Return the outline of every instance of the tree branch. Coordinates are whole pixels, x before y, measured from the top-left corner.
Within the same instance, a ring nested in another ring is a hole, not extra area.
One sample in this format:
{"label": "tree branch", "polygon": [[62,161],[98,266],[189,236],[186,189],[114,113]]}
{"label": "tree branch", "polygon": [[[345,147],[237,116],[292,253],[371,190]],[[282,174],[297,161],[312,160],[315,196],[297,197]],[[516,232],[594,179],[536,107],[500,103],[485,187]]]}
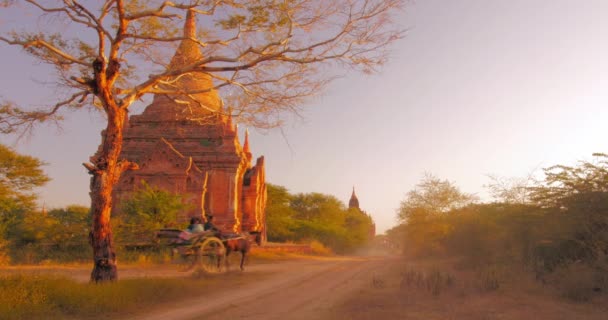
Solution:
{"label": "tree branch", "polygon": [[32,40],[22,41],[14,39],[13,40],[0,36],[0,40],[10,45],[15,45],[20,46],[24,49],[27,49],[31,47],[39,48],[43,48],[47,50],[49,54],[52,54],[63,59],[67,62],[73,63],[85,66],[88,66],[89,64],[68,54],[60,49],[54,46],[43,40],[36,39]]}
{"label": "tree branch", "polygon": [[72,96],[67,99],[57,103],[49,110],[25,111],[8,103],[4,103],[0,108],[0,132],[6,134],[15,133],[21,131],[24,133],[31,131],[36,123],[40,123],[49,120],[59,120],[62,118],[57,114],[62,107],[70,106],[75,107],[82,106],[83,97],[89,94],[85,91],[81,91],[72,95]]}

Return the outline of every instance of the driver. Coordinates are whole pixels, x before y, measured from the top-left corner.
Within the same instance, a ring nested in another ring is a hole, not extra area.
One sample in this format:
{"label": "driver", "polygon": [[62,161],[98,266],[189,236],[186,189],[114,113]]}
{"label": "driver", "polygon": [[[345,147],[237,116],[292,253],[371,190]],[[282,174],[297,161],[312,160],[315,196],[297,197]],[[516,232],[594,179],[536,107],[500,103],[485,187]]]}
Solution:
{"label": "driver", "polygon": [[219,231],[219,230],[213,223],[213,215],[207,215],[207,220],[204,225],[203,227],[205,231]]}

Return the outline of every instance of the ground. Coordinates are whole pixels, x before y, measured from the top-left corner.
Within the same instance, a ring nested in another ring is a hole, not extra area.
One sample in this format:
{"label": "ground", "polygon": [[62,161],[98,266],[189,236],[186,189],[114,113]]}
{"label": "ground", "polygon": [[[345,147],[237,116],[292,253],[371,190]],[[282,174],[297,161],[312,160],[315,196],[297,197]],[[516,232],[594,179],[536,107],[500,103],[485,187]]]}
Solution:
{"label": "ground", "polygon": [[[450,269],[442,269],[396,257],[372,257],[316,258],[249,264],[245,272],[235,271],[212,276],[215,289],[200,296],[177,302],[173,301],[133,314],[125,314],[123,319],[209,319],[353,319],[484,319],[606,319],[608,308],[606,294],[600,294],[585,302],[573,302],[555,293],[553,289],[533,281],[527,281],[524,275],[508,278],[491,273],[482,275]],[[87,281],[89,270],[83,266],[69,267],[35,267],[3,268],[0,272],[44,272],[68,274],[78,280]],[[123,267],[120,274],[122,278],[139,277],[173,277],[185,275],[165,267],[151,266],[147,267]]]}

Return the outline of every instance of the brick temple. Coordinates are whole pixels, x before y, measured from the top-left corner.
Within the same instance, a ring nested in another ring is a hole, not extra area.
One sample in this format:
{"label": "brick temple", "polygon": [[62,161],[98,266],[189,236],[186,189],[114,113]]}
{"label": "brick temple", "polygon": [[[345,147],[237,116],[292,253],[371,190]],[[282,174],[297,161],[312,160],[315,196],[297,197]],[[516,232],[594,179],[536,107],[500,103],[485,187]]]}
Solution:
{"label": "brick temple", "polygon": [[[265,240],[265,218],[266,192],[264,158],[259,156],[253,165],[247,130],[242,145],[239,140],[237,128],[228,112],[224,109],[218,93],[213,87],[212,79],[208,74],[193,72],[176,79],[161,89],[197,93],[185,95],[156,94],[151,102],[140,115],[133,115],[125,125],[123,146],[121,157],[137,163],[141,169],[124,173],[114,190],[114,213],[120,213],[121,201],[129,197],[144,180],[150,185],[182,195],[183,201],[191,205],[191,209],[179,215],[178,222],[184,222],[195,216],[202,217],[205,221],[209,214],[214,216],[214,224],[224,231],[230,232],[253,231],[262,231]],[[189,11],[184,29],[184,38],[168,66],[168,70],[178,70],[204,58],[199,45],[188,38],[196,38],[196,24],[194,15]]]}

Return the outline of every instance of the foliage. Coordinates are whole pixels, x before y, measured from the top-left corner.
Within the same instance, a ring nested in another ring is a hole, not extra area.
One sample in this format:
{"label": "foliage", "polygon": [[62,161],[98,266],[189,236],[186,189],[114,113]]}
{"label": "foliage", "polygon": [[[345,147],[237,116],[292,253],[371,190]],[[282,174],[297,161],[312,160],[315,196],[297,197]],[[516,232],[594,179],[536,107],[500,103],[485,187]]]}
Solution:
{"label": "foliage", "polygon": [[14,262],[31,263],[39,262],[43,260],[52,260],[65,262],[90,258],[89,242],[90,218],[90,211],[88,207],[72,205],[64,208],[54,209],[45,214],[38,211],[29,212],[21,216],[18,222],[7,234],[12,243],[11,249]]}
{"label": "foliage", "polygon": [[284,187],[268,184],[267,224],[269,241],[287,241],[306,242],[315,240],[339,253],[350,252],[368,242],[369,232],[373,222],[367,214],[356,209],[346,209],[344,204],[334,196],[317,193],[303,193],[292,195]]}
{"label": "foliage", "polygon": [[403,252],[407,231],[407,224],[398,224],[385,232],[385,240],[383,244],[387,249],[391,250],[395,250],[399,252]]}
{"label": "foliage", "polygon": [[42,170],[42,166],[46,164],[39,159],[29,156],[19,154],[13,150],[5,146],[0,144],[0,235],[4,234],[7,228],[14,224],[21,214],[35,209],[35,205],[36,196],[33,192],[34,188],[44,186],[50,179]]}
{"label": "foliage", "polygon": [[9,257],[9,251],[12,246],[11,235],[26,215],[34,210],[36,205],[35,201],[37,197],[33,190],[46,184],[50,179],[41,168],[45,163],[34,157],[19,154],[12,149],[0,144],[0,261],[4,264],[11,260]]}
{"label": "foliage", "polygon": [[424,219],[429,215],[435,215],[449,212],[451,210],[465,206],[476,201],[477,197],[473,195],[462,192],[448,180],[442,180],[430,174],[426,173],[415,189],[408,192],[404,200],[402,201],[398,210],[398,219],[403,222],[409,220]]}
{"label": "foliage", "polygon": [[552,217],[557,217],[561,223],[559,227],[543,246],[552,247],[554,252],[559,252],[559,256],[552,259],[556,263],[542,265],[549,271],[557,266],[580,261],[593,265],[600,263],[605,263],[608,255],[608,155],[597,153],[592,161],[581,161],[575,166],[558,165],[545,169],[545,183],[532,189],[532,199],[541,207],[550,212]]}
{"label": "foliage", "polygon": [[155,231],[161,228],[180,227],[177,223],[177,216],[179,212],[188,209],[188,205],[183,203],[180,195],[150,185],[143,180],[141,184],[137,189],[129,198],[124,200],[121,205],[122,212],[118,222],[118,240],[122,243],[133,243],[151,241],[153,240]]}
{"label": "foliage", "polygon": [[285,187],[275,185],[267,183],[267,199],[266,212],[267,236],[270,241],[284,242],[295,239],[294,231],[294,218],[296,213],[290,206],[291,196]]}
{"label": "foliage", "polygon": [[532,174],[525,178],[508,178],[492,175],[488,175],[488,177],[491,181],[491,183],[484,185],[488,190],[490,194],[497,202],[511,204],[531,204],[530,195],[531,192],[530,188],[534,182]]}
{"label": "foliage", "polygon": [[316,255],[320,255],[325,256],[330,255],[333,253],[331,249],[328,248],[320,242],[316,240],[312,240],[310,243],[311,252]]}
{"label": "foliage", "polygon": [[[526,205],[507,198],[500,202],[452,207],[436,215],[428,206],[423,209],[410,205],[414,201],[405,201],[406,205],[401,208],[407,217],[402,224],[388,232],[391,237],[400,237],[406,254],[420,256],[458,257],[462,266],[475,267],[494,265],[524,267],[534,273],[538,280],[551,281],[563,290],[565,295],[575,300],[587,300],[591,295],[590,290],[606,290],[606,281],[594,281],[608,270],[608,156],[595,153],[593,161],[582,161],[574,166],[559,165],[545,169],[545,179],[521,194],[527,194]],[[419,203],[426,204],[431,201],[422,201],[423,197],[414,199]],[[570,270],[586,270],[578,275]]]}

